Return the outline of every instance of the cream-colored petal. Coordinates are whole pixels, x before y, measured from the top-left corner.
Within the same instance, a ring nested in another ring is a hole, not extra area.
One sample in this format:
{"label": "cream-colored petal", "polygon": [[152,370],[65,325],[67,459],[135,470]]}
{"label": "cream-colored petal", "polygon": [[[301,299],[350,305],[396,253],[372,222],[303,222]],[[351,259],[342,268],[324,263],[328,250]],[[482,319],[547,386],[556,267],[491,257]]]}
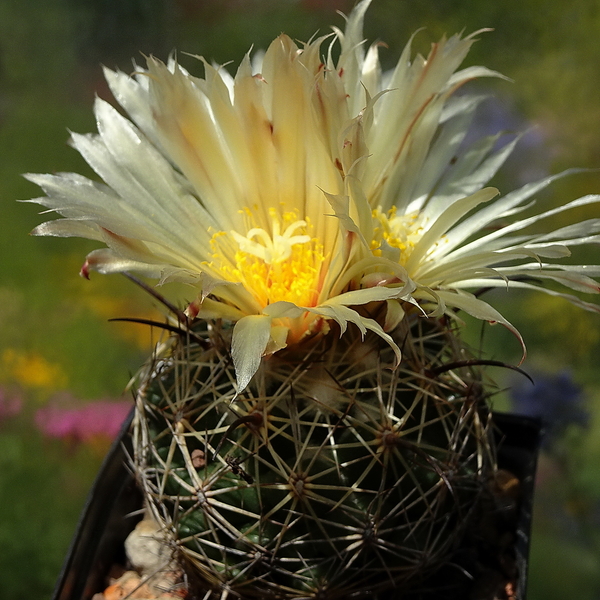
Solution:
{"label": "cream-colored petal", "polygon": [[446,306],[465,311],[465,312],[478,319],[486,321],[492,324],[500,323],[514,334],[521,346],[523,354],[522,359],[523,361],[526,355],[526,348],[522,337],[518,330],[495,309],[487,303],[469,293],[462,291],[455,291],[437,290],[436,293],[444,302]]}
{"label": "cream-colored petal", "polygon": [[74,219],[58,219],[40,224],[32,230],[31,234],[39,236],[74,237],[80,237],[100,241],[104,240],[102,234],[98,227],[92,222]]}
{"label": "cream-colored petal", "polygon": [[[555,297],[564,299],[572,304],[590,312],[600,313],[600,305],[594,303],[586,302],[574,295],[561,292],[548,288],[539,286],[522,280],[510,281],[510,287],[524,289],[543,293]],[[506,289],[506,283],[498,281],[481,279],[481,280],[474,279],[455,286],[458,289],[494,287],[501,287]]]}
{"label": "cream-colored petal", "polygon": [[102,248],[89,253],[81,270],[81,273],[84,277],[89,278],[89,271],[93,270],[103,274],[120,273],[133,271],[152,278],[160,278],[162,271],[161,265],[154,264],[150,264],[125,258],[121,255],[108,248]]}
{"label": "cream-colored petal", "polygon": [[412,273],[416,271],[418,267],[418,263],[431,251],[438,242],[444,244],[443,235],[457,222],[477,206],[481,204],[489,201],[498,194],[498,190],[494,188],[486,188],[468,197],[462,199],[453,203],[444,210],[438,218],[431,223],[415,246],[405,266],[408,272]]}
{"label": "cream-colored petal", "polygon": [[[490,243],[506,237],[510,243],[510,238],[506,235],[508,234],[525,229],[541,220],[574,208],[585,206],[600,202],[600,195],[588,195],[539,214],[508,224],[489,233],[459,248],[454,252],[457,254],[463,254],[471,251],[475,248],[484,247]],[[508,242],[504,245],[509,246]]]}
{"label": "cream-colored petal", "polygon": [[271,318],[266,315],[250,315],[242,318],[236,323],[233,332],[231,353],[235,369],[237,382],[237,394],[241,393],[245,389],[260,366],[261,360],[269,342],[271,334]]}

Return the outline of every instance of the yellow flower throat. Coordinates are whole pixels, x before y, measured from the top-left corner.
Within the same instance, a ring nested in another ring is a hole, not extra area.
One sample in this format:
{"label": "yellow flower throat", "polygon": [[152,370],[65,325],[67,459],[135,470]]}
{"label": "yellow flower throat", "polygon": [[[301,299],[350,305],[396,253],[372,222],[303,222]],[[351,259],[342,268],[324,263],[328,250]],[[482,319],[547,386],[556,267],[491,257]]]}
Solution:
{"label": "yellow flower throat", "polygon": [[[287,212],[282,215],[271,207],[269,214],[271,221],[270,231],[259,227],[250,227],[245,236],[234,231],[217,233],[212,237],[213,258],[212,267],[216,269],[224,280],[241,283],[254,297],[260,306],[264,307],[278,301],[288,301],[300,306],[316,306],[318,302],[321,268],[324,258],[321,244],[311,235],[312,227],[309,221],[298,219],[297,213]],[[257,220],[248,208],[244,212],[250,225]]]}
{"label": "yellow flower throat", "polygon": [[400,264],[405,265],[409,258],[415,246],[423,235],[423,228],[417,213],[412,213],[404,215],[398,215],[396,211],[396,207],[392,207],[392,209],[386,214],[379,209],[373,210],[372,216],[377,225],[374,230],[374,238],[371,246],[375,255],[382,255],[382,243],[385,241],[390,248],[396,249],[400,253],[395,258]]}

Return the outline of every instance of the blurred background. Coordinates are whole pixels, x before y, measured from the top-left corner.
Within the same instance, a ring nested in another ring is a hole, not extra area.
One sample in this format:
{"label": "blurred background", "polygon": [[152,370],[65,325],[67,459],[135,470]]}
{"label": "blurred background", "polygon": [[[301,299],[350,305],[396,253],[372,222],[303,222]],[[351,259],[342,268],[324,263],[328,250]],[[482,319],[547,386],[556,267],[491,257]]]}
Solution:
{"label": "blurred background", "polygon": [[[95,94],[110,99],[99,65],[132,71],[132,58],[153,54],[164,60],[176,48],[184,65],[200,74],[198,62],[183,53],[201,54],[209,60],[236,65],[250,47],[263,48],[282,30],[302,41],[343,22],[337,11],[350,12],[352,0],[15,0],[0,0],[0,223],[4,223],[0,240],[0,599],[50,597],[86,495],[102,459],[131,405],[131,395],[124,391],[129,378],[149,354],[153,340],[149,327],[107,320],[114,317],[156,318],[159,313],[153,301],[121,276],[93,276],[90,282],[77,276],[84,257],[95,245],[85,241],[32,238],[27,233],[42,220],[38,206],[14,202],[38,196],[39,191],[21,177],[21,173],[71,171],[92,175],[82,159],[67,144],[68,130],[84,133],[96,130],[91,108]],[[505,192],[528,181],[574,166],[600,169],[600,6],[596,0],[571,0],[567,3],[537,0],[375,0],[367,16],[365,37],[387,43],[380,53],[385,66],[392,66],[411,33],[420,28],[414,47],[423,54],[440,35],[491,27],[495,31],[480,35],[467,64],[482,64],[502,72],[514,81],[485,81],[492,98],[483,106],[475,128],[482,134],[504,129],[525,134],[517,151],[494,183]],[[499,370],[495,373],[500,392],[492,398],[497,408],[541,415],[548,424],[539,466],[528,599],[600,599],[600,318],[549,297],[513,294],[507,304],[498,293],[497,305],[524,335],[530,353],[524,368],[535,377],[536,386]],[[600,172],[589,172],[563,178],[538,200],[549,207],[600,190]],[[482,342],[492,358],[518,363],[519,345],[504,331],[471,323],[468,331],[475,344]],[[600,253],[589,251],[576,258],[598,263]],[[597,206],[577,214],[578,219],[590,218]]]}

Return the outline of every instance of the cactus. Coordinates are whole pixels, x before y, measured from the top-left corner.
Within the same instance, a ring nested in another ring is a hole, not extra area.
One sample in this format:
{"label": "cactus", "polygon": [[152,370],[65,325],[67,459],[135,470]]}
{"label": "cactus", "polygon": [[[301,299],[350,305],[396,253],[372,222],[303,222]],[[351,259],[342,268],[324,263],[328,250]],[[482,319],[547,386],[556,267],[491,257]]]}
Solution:
{"label": "cactus", "polygon": [[103,100],[95,101],[98,135],[73,135],[72,143],[105,183],[98,183],[73,173],[27,176],[47,193],[34,201],[65,217],[40,224],[33,234],[88,237],[108,245],[89,253],[80,274],[136,272],[161,281],[191,284],[195,298],[165,328],[172,332],[140,375],[136,394],[135,467],[152,515],[199,596],[296,599],[372,598],[417,585],[451,556],[475,513],[495,463],[487,398],[492,389],[460,336],[460,314],[505,326],[525,345],[516,327],[480,296],[482,288],[534,288],[599,313],[600,308],[569,292],[598,293],[599,266],[560,263],[571,247],[600,241],[598,218],[539,234],[540,220],[600,202],[600,196],[586,196],[545,212],[514,219],[532,206],[532,197],[560,176],[548,176],[497,199],[498,190],[483,187],[503,164],[517,140],[498,146],[498,135],[469,143],[466,134],[482,96],[452,95],[471,78],[499,75],[481,66],[459,70],[475,36],[442,38],[426,57],[412,58],[409,43],[392,73],[381,74],[377,43],[364,51],[361,25],[371,0],[361,0],[349,16],[345,28],[300,46],[281,34],[259,60],[244,59],[235,76],[205,62],[205,78],[193,77],[173,59],[166,64],[152,57],[133,76],[105,70],[109,86],[131,121]]}
{"label": "cactus", "polygon": [[445,561],[460,540],[495,461],[489,435],[489,417],[479,376],[471,367],[435,373],[450,362],[462,363],[469,355],[446,320],[425,320],[415,314],[406,317],[392,334],[403,347],[403,363],[394,369],[394,352],[373,333],[363,340],[356,330],[340,337],[337,330],[280,352],[263,363],[246,391],[236,396],[236,379],[230,355],[231,330],[216,322],[196,329],[194,338],[174,336],[143,374],[137,396],[135,467],[156,520],[169,532],[194,584],[246,598],[353,598],[365,593],[405,586],[425,576]]}

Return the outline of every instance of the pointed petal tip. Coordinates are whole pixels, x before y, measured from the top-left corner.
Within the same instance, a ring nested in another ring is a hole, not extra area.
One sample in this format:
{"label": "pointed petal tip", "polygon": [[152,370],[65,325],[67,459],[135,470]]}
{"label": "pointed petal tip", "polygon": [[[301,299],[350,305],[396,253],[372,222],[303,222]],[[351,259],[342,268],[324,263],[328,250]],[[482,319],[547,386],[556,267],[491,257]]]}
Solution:
{"label": "pointed petal tip", "polygon": [[85,279],[88,280],[90,279],[90,266],[88,260],[86,260],[82,266],[80,270],[79,275]]}
{"label": "pointed petal tip", "polygon": [[234,326],[231,351],[232,358],[235,370],[238,389],[235,398],[247,387],[259,368],[266,348],[270,338],[271,322],[271,317],[264,315],[249,315],[239,320]]}

